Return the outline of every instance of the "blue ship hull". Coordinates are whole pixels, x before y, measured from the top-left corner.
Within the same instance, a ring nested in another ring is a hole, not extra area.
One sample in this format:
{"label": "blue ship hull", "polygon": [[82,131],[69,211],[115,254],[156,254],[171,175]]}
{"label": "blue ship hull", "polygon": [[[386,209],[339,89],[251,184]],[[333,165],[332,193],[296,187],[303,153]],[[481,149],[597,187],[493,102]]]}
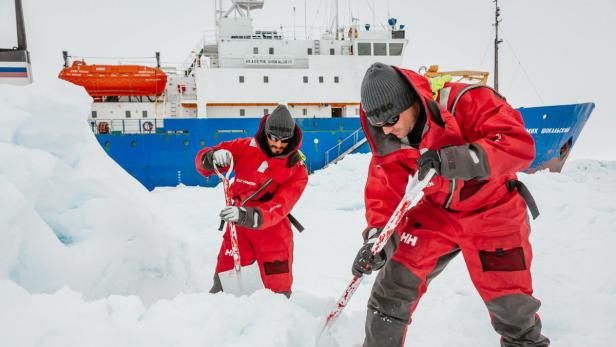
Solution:
{"label": "blue ship hull", "polygon": [[[229,118],[227,119],[164,119],[164,126],[156,127],[156,133],[132,134],[97,134],[96,137],[100,144],[115,161],[149,190],[163,186],[189,185],[212,186],[217,184],[217,178],[213,177],[205,178],[197,173],[194,166],[194,158],[200,148],[212,146],[220,142],[255,135],[259,122],[259,118]],[[520,108],[526,127],[535,139],[536,147],[536,158],[528,171],[547,168],[559,172],[594,107],[593,103],[579,104],[525,108]],[[361,127],[359,118],[305,118],[296,120],[304,135],[302,151],[306,156],[306,165],[310,172],[323,168],[332,158],[325,157],[335,156],[351,147],[352,143],[347,143],[349,136],[353,137],[354,133],[363,139],[363,132],[355,132]],[[353,151],[363,153],[369,152],[368,143],[363,143]]]}

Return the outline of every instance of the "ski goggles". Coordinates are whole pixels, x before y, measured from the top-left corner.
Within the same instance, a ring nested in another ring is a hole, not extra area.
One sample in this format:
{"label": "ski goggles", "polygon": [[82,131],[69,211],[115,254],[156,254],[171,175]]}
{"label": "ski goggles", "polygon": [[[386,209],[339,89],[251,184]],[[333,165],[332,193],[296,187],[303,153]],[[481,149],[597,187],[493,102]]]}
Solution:
{"label": "ski goggles", "polygon": [[377,127],[385,127],[385,126],[389,127],[394,125],[399,121],[400,115],[398,114],[384,121],[380,121],[380,122],[374,117],[368,117],[368,120],[371,125]]}
{"label": "ski goggles", "polygon": [[277,136],[271,133],[267,133],[268,138],[273,141],[276,142],[281,141],[279,142],[285,143],[289,143],[292,137],[283,137]]}

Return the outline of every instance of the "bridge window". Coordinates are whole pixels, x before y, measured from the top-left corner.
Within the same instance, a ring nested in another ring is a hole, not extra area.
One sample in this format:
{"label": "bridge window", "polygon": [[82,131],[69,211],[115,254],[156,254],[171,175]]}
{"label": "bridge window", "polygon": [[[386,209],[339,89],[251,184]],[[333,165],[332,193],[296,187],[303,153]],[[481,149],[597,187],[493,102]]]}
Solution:
{"label": "bridge window", "polygon": [[308,76],[303,76],[303,83],[308,83]]}
{"label": "bridge window", "polygon": [[142,116],[143,118],[147,118],[148,117],[148,113],[147,110],[143,110],[142,112]]}
{"label": "bridge window", "polygon": [[307,54],[310,55],[314,54],[313,53],[313,49],[312,48],[308,48],[307,50]]}
{"label": "bridge window", "polygon": [[371,43],[358,43],[358,55],[361,56],[368,56],[372,55]]}
{"label": "bridge window", "polygon": [[324,81],[324,77],[323,76],[319,76],[319,83],[323,83]]}
{"label": "bridge window", "polygon": [[131,112],[132,111],[128,110],[124,112],[126,113],[125,114],[126,118],[131,118]]}
{"label": "bridge window", "polygon": [[268,115],[269,113],[269,109],[265,108],[267,109],[264,109],[264,115]]}
{"label": "bridge window", "polygon": [[334,76],[334,83],[339,83],[339,76]]}
{"label": "bridge window", "polygon": [[302,109],[302,114],[303,116],[307,116],[308,112],[309,111],[305,108]]}
{"label": "bridge window", "polygon": [[263,81],[264,83],[268,83],[269,81],[269,77],[267,76],[263,76]]}
{"label": "bridge window", "polygon": [[244,76],[239,76],[239,83],[244,83]]}
{"label": "bridge window", "polygon": [[334,48],[330,48],[330,55],[335,55],[335,49]]}
{"label": "bridge window", "polygon": [[97,111],[91,111],[91,117],[93,118],[97,118]]}
{"label": "bridge window", "polygon": [[245,109],[241,109],[239,110],[240,112],[240,116],[245,116]]}
{"label": "bridge window", "polygon": [[259,52],[259,51],[258,47],[253,47],[253,54],[257,55]]}
{"label": "bridge window", "polygon": [[403,48],[403,44],[401,43],[390,43],[389,46],[389,55],[392,56],[401,56],[402,54]]}
{"label": "bridge window", "polygon": [[274,49],[275,48],[271,47],[269,49],[269,54],[272,55],[274,54]]}
{"label": "bridge window", "polygon": [[373,46],[374,55],[377,56],[386,56],[387,54],[387,44],[385,43],[374,43]]}

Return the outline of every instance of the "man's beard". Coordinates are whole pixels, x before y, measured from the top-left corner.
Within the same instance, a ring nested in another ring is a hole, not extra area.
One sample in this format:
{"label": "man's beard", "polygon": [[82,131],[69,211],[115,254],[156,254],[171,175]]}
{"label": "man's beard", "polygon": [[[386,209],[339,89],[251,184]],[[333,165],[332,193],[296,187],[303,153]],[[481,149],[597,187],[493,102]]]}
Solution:
{"label": "man's beard", "polygon": [[284,148],[280,147],[275,147],[277,146],[270,145],[270,149],[273,154],[281,154],[284,150]]}

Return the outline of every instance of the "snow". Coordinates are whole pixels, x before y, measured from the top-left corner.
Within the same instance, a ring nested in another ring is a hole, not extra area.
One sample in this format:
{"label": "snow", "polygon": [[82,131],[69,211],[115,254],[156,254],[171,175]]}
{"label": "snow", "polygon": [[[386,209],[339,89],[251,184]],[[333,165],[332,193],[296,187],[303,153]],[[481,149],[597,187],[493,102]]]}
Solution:
{"label": "snow", "polygon": [[[208,294],[221,237],[217,215],[224,202],[221,188],[177,187],[147,191],[106,156],[84,121],[90,99],[78,88],[60,82],[22,87],[0,86],[0,240],[0,346],[313,346],[322,320],[351,279],[350,265],[361,242],[360,232],[364,226],[363,193],[369,155],[351,155],[337,165],[312,175],[307,188],[293,213],[307,229],[295,235],[294,294],[290,300],[264,290],[247,297],[237,298],[227,294]],[[556,347],[605,346],[616,342],[616,273],[610,260],[616,236],[616,161],[582,160],[568,163],[562,175],[545,172],[520,176],[535,196],[543,215],[532,223],[533,230],[535,295],[542,300],[541,314],[545,333]],[[456,258],[432,284],[416,311],[407,339],[407,346],[497,346],[499,337],[492,330],[487,313],[468,276],[461,257]],[[366,277],[332,332],[340,346],[358,346],[362,342],[366,302],[375,276]]]}

